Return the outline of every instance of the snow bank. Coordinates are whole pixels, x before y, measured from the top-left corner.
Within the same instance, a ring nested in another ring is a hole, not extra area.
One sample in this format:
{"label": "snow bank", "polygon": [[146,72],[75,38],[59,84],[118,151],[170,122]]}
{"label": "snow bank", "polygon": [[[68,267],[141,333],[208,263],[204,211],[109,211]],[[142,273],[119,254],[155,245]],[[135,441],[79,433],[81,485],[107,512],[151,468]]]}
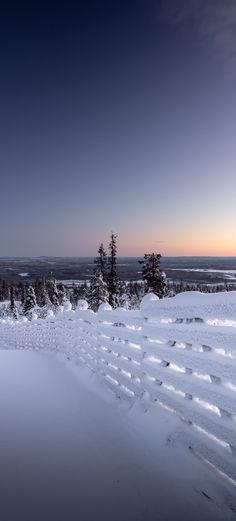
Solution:
{"label": "snow bank", "polygon": [[[157,520],[174,521],[234,521],[233,502],[229,495],[229,487],[197,458],[193,458],[191,453],[177,442],[178,424],[176,418],[166,411],[153,407],[146,410],[146,402],[137,401],[132,408],[128,408],[126,402],[116,400],[114,394],[106,392],[92,372],[64,361],[65,355],[31,351],[2,351],[0,353],[0,412],[1,416],[0,451],[1,519],[9,521],[21,520],[48,521],[60,520],[105,521],[152,521]],[[182,425],[182,433],[187,432],[188,426]]]}
{"label": "snow bank", "polygon": [[160,300],[153,295],[145,295],[140,310],[130,311],[122,309],[111,310],[109,306],[103,304],[97,313],[89,310],[86,301],[81,301],[76,311],[66,310],[56,316],[41,320],[18,322],[4,320],[0,322],[1,348],[49,350],[63,353],[76,363],[93,371],[102,383],[112,391],[116,397],[131,404],[144,403],[147,410],[155,406],[166,409],[173,417],[181,419],[187,429],[181,430],[178,438],[185,447],[199,456],[219,472],[236,483],[236,292],[213,294],[203,294],[196,292],[187,292],[172,298]]}

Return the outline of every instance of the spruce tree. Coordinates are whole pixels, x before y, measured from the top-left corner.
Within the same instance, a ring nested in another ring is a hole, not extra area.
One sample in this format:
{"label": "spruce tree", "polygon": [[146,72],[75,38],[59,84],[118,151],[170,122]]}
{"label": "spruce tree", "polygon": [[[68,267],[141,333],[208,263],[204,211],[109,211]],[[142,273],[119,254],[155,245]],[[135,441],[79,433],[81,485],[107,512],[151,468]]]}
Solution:
{"label": "spruce tree", "polygon": [[107,255],[103,244],[102,242],[98,250],[98,255],[95,259],[94,263],[95,263],[97,269],[95,270],[96,272],[98,268],[98,270],[102,275],[104,281],[106,281],[107,277]]}
{"label": "spruce tree", "polygon": [[19,288],[20,286],[20,298],[22,307],[24,308],[24,306],[26,295],[26,290],[25,283],[24,285],[21,281]]}
{"label": "spruce tree", "polygon": [[57,286],[58,296],[59,305],[63,305],[66,300],[67,300],[66,289],[63,283],[59,283]]}
{"label": "spruce tree", "polygon": [[44,278],[43,280],[38,283],[37,293],[36,296],[37,302],[40,307],[45,307],[49,308],[51,304],[46,285]]}
{"label": "spruce tree", "polygon": [[12,285],[10,288],[10,313],[13,318],[17,318],[17,311],[15,303],[15,287]]}
{"label": "spruce tree", "polygon": [[32,286],[29,286],[27,290],[24,306],[24,314],[28,316],[29,317],[31,317],[31,315],[33,308],[37,305],[36,298],[34,290]]}
{"label": "spruce tree", "polygon": [[119,306],[124,308],[126,309],[130,309],[130,299],[129,288],[129,284],[127,284],[123,281],[124,282],[120,282],[119,295]]}
{"label": "spruce tree", "polygon": [[54,278],[51,273],[50,279],[47,281],[46,286],[47,290],[51,303],[54,307],[58,307],[59,305],[59,297],[56,282],[55,278]]}
{"label": "spruce tree", "polygon": [[3,281],[4,280],[0,279],[0,301],[2,302],[4,300],[3,291]]}
{"label": "spruce tree", "polygon": [[86,280],[82,285],[78,287],[78,291],[79,299],[82,299],[87,300],[88,298],[89,290],[90,286],[88,282]]}
{"label": "spruce tree", "polygon": [[2,287],[1,289],[2,297],[3,302],[4,300],[8,300],[9,296],[9,287],[6,281],[3,278],[2,283]]}
{"label": "spruce tree", "polygon": [[96,312],[101,304],[105,302],[108,302],[109,296],[107,285],[107,284],[103,277],[100,267],[98,267],[94,275],[91,280],[90,286],[88,294],[88,299],[89,307]]}
{"label": "spruce tree", "polygon": [[144,254],[144,260],[138,262],[142,265],[142,276],[145,283],[145,288],[146,292],[152,292],[160,298],[164,298],[166,291],[166,277],[164,273],[160,268],[160,264],[161,256],[160,254],[151,253],[151,254]]}
{"label": "spruce tree", "polygon": [[129,283],[127,289],[128,294],[129,298],[129,308],[132,309],[138,309],[140,305],[140,303],[145,293],[145,283],[141,282],[134,281]]}
{"label": "spruce tree", "polygon": [[118,307],[119,305],[120,282],[117,272],[117,247],[116,242],[117,236],[112,231],[111,238],[109,246],[108,271],[107,280],[108,284],[109,300],[109,304],[114,308]]}
{"label": "spruce tree", "polygon": [[86,282],[78,285],[73,284],[72,291],[71,289],[70,296],[70,300],[72,304],[73,308],[76,308],[79,300],[83,299],[84,300],[88,300],[88,297],[90,286],[88,286]]}
{"label": "spruce tree", "polygon": [[73,283],[72,289],[70,293],[70,301],[72,305],[72,307],[74,310],[77,306],[79,298],[78,291],[78,287]]}

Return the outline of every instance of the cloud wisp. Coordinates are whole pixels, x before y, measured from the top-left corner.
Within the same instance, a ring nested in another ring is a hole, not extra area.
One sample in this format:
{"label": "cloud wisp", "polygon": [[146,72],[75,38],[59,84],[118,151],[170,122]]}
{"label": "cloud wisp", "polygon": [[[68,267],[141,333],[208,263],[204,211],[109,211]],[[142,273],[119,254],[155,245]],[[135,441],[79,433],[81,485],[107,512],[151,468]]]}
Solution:
{"label": "cloud wisp", "polygon": [[232,69],[236,71],[236,0],[176,0],[175,2],[168,0],[163,3],[164,18],[171,20],[175,25],[183,25],[190,24],[195,30],[201,44],[205,46],[210,52],[214,52],[215,56],[226,63]]}

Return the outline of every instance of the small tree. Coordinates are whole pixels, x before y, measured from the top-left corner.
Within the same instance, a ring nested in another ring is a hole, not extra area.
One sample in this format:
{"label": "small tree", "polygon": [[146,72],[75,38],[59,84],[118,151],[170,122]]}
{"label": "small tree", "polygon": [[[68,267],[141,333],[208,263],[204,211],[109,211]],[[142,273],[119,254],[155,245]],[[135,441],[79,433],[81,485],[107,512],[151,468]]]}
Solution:
{"label": "small tree", "polygon": [[119,305],[120,282],[117,272],[117,247],[116,242],[117,236],[112,231],[111,238],[109,246],[109,255],[108,262],[109,268],[107,278],[108,284],[109,300],[109,304],[114,308],[118,307]]}
{"label": "small tree", "polygon": [[21,282],[19,287],[20,291],[20,299],[22,308],[24,309],[25,300],[26,298],[26,288],[25,284],[24,284]]}
{"label": "small tree", "polygon": [[132,309],[138,309],[140,305],[142,299],[145,293],[145,284],[144,282],[140,282],[134,281],[135,282],[130,282],[129,281],[127,290],[129,298],[129,308]]}
{"label": "small tree", "polygon": [[95,259],[94,262],[96,266],[96,272],[98,268],[98,270],[102,275],[104,281],[106,281],[107,277],[107,255],[102,242],[98,250],[98,255]]}
{"label": "small tree", "polygon": [[105,302],[108,302],[109,298],[108,287],[107,289],[107,284],[104,279],[101,271],[98,267],[94,275],[91,280],[90,286],[88,294],[88,299],[89,307],[95,311],[96,312],[101,304]]}
{"label": "small tree", "polygon": [[33,308],[37,305],[36,298],[34,290],[32,286],[29,286],[27,291],[24,306],[24,315],[28,315],[30,318]]}
{"label": "small tree", "polygon": [[120,289],[119,298],[119,306],[125,308],[125,309],[129,309],[130,307],[130,300],[129,289],[129,285],[127,284],[123,281],[121,282],[120,280],[120,284],[119,291]]}
{"label": "small tree", "polygon": [[4,301],[9,299],[9,287],[6,281],[3,279],[1,283],[1,301]]}
{"label": "small tree", "polygon": [[51,304],[51,303],[47,290],[44,278],[43,280],[38,282],[37,287],[36,296],[37,302],[39,307],[43,307],[48,306],[48,308]]}
{"label": "small tree", "polygon": [[145,288],[146,292],[152,292],[160,298],[164,297],[166,293],[166,277],[164,272],[160,268],[160,264],[161,254],[150,253],[152,254],[144,254],[144,260],[138,262],[142,265],[142,276],[145,283]]}
{"label": "small tree", "polygon": [[58,291],[55,278],[54,278],[52,274],[51,275],[46,284],[47,291],[50,299],[51,303],[55,308],[59,306],[59,298]]}
{"label": "small tree", "polygon": [[59,305],[63,305],[67,299],[66,289],[63,283],[59,283],[57,286],[58,296]]}
{"label": "small tree", "polygon": [[16,319],[17,317],[17,311],[15,303],[15,287],[12,285],[10,288],[10,313],[12,317]]}
{"label": "small tree", "polygon": [[45,281],[45,279],[38,281],[36,288],[35,286],[35,289],[37,305],[36,312],[39,318],[44,318],[48,315],[48,311],[52,308],[52,304],[50,299],[48,293]]}

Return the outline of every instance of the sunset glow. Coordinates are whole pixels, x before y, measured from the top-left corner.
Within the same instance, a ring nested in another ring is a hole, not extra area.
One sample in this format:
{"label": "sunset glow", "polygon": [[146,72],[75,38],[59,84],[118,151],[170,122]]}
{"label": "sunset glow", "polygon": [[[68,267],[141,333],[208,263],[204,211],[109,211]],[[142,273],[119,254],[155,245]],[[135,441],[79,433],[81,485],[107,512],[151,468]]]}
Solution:
{"label": "sunset glow", "polygon": [[[218,15],[217,3],[199,0],[197,12],[194,2],[152,2],[122,0],[118,2],[93,2],[92,10],[84,3],[77,12],[76,2],[71,9],[48,10],[46,17],[43,9],[22,10],[19,24],[17,9],[15,16],[6,9],[3,14],[1,35],[8,58],[2,63],[1,130],[1,189],[0,224],[2,256],[75,255],[95,255],[100,242],[108,242],[111,230],[118,234],[119,255],[143,255],[144,251],[159,251],[164,255],[236,255],[235,221],[236,165],[235,143],[236,127],[236,80],[235,65],[236,39],[230,28],[236,11],[230,0]],[[231,39],[221,37],[230,29]],[[210,19],[214,20],[214,35]]]}

